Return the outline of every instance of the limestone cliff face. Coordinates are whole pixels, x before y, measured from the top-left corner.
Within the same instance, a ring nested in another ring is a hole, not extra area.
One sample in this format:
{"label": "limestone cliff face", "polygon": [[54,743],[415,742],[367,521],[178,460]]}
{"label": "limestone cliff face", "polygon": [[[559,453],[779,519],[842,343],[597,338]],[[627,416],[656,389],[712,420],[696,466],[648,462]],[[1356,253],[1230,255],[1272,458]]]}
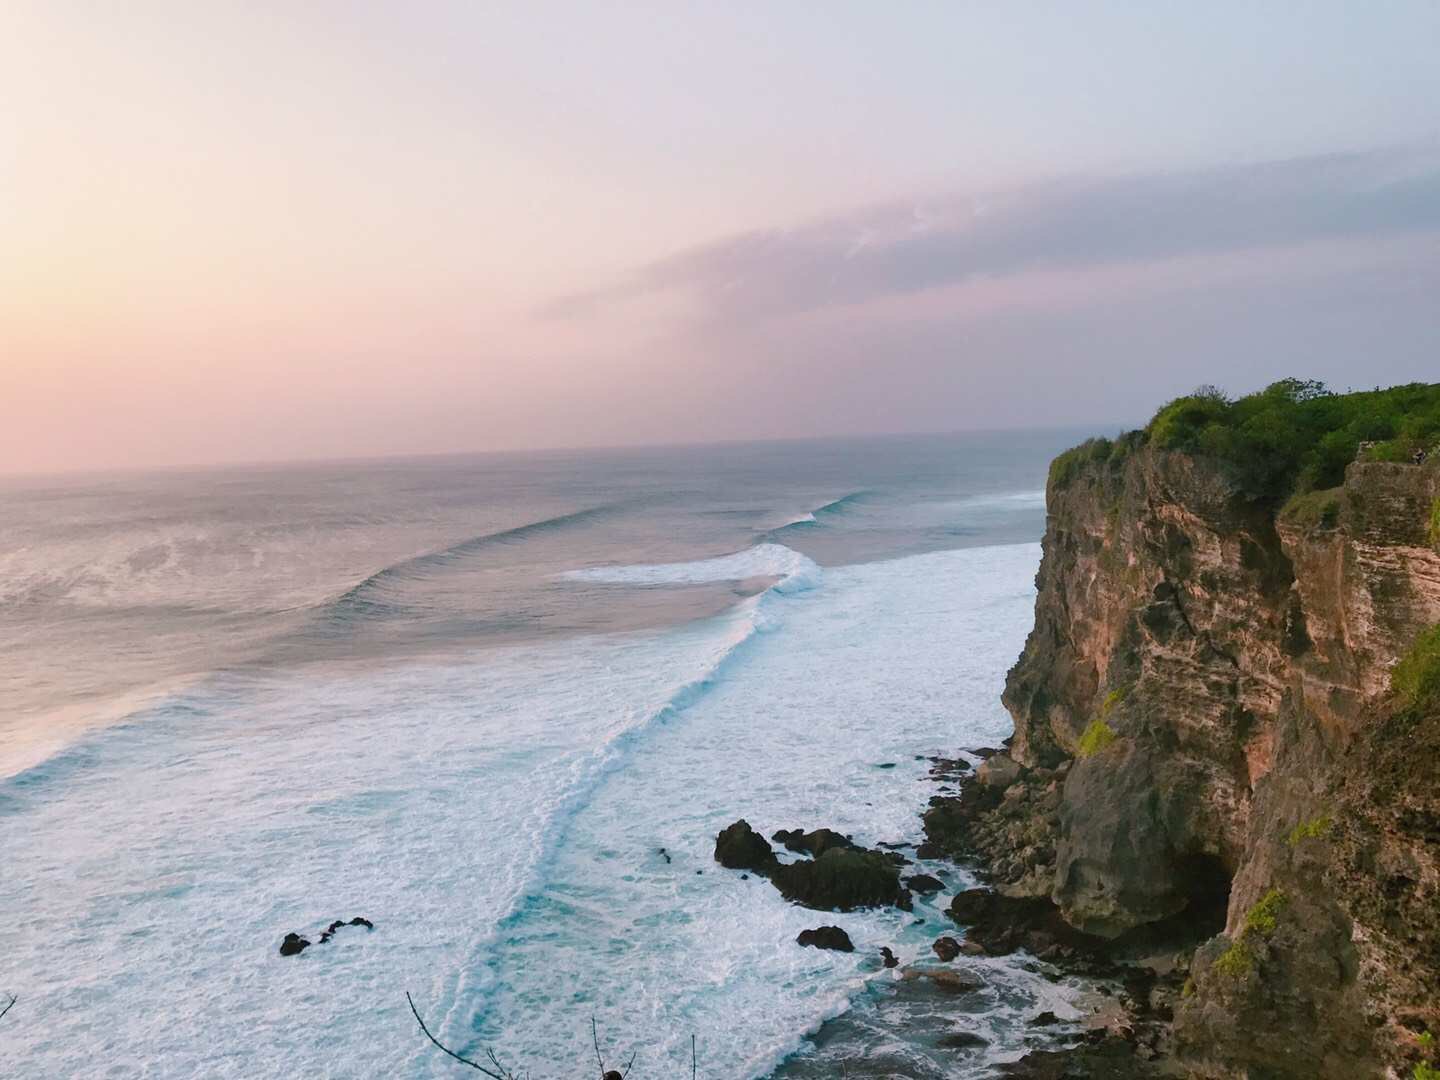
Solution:
{"label": "limestone cliff face", "polygon": [[1224,931],[1195,954],[1193,987],[1177,1017],[1176,1034],[1198,1069],[1217,1076],[1379,1076],[1418,1053],[1426,1024],[1440,1033],[1440,720],[1399,719],[1388,700],[1389,669],[1422,630],[1440,622],[1440,556],[1427,529],[1440,488],[1440,465],[1352,464],[1342,489],[1313,497],[1289,516],[1243,498],[1219,466],[1133,440],[1104,456],[1084,454],[1052,476],[1034,630],[1008,680],[1004,698],[1017,726],[1010,754],[1033,773],[1063,778],[1040,831],[1001,889],[1021,895],[1049,894],[1073,926],[1109,938],[1168,920],[1197,918],[1205,904],[1228,893]]}

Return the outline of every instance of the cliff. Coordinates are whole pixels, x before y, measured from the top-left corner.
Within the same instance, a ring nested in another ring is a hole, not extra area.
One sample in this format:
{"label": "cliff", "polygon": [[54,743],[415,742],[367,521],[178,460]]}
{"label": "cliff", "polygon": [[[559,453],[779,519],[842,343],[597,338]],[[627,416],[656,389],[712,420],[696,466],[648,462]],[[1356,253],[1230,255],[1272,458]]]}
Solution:
{"label": "cliff", "polygon": [[1440,550],[1432,518],[1440,504],[1440,463],[1355,462],[1345,469],[1343,486],[1280,504],[1248,493],[1229,465],[1204,455],[1163,449],[1140,433],[1074,450],[1052,468],[1034,629],[1006,684],[1004,700],[1016,723],[1008,754],[981,769],[994,797],[969,829],[968,844],[989,857],[997,890],[1015,897],[1049,897],[1071,927],[1120,942],[1182,929],[1207,940],[1185,955],[1190,975],[1174,1011],[1173,1051],[1193,1074],[1218,1077],[1407,1077],[1433,1054],[1440,1031],[1440,708],[1394,694],[1390,670],[1440,616]]}

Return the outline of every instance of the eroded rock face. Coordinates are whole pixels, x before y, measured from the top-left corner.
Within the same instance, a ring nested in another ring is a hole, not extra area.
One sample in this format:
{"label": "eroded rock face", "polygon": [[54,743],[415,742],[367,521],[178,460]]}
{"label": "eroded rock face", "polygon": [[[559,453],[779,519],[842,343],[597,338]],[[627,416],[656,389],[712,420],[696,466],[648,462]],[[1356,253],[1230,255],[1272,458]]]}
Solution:
{"label": "eroded rock face", "polygon": [[[1440,465],[1352,464],[1331,515],[1307,525],[1240,496],[1217,465],[1141,446],[1111,462],[1092,463],[1050,491],[1034,628],[1003,694],[1017,729],[1007,753],[982,765],[982,782],[927,814],[927,834],[939,849],[986,854],[1002,895],[1052,900],[1070,926],[1108,939],[1189,918],[1227,898],[1224,933],[1196,954],[1194,989],[1177,1015],[1177,1034],[1208,1075],[1365,1076],[1413,1058],[1416,1025],[1440,1025],[1437,850],[1440,826],[1430,728],[1413,717],[1403,732],[1387,697],[1390,667],[1422,630],[1440,621],[1440,557],[1426,528],[1440,490]],[[1277,927],[1266,935],[1246,927],[1252,911],[1276,890],[1287,898]],[[1431,752],[1428,775],[1397,748],[1407,743]],[[1253,964],[1239,964],[1230,948],[1239,941]]]}

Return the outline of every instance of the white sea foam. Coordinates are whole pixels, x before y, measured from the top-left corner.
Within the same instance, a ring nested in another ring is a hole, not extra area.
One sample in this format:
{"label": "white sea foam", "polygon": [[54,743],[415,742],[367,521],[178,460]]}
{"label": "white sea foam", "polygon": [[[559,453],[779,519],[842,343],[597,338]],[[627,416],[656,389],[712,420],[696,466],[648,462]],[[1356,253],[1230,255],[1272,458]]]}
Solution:
{"label": "white sea foam", "polygon": [[765,542],[731,554],[714,558],[680,563],[600,567],[573,571],[565,575],[573,579],[597,583],[640,585],[693,584],[719,581],[742,580],[758,577],[776,577],[778,591],[790,593],[818,585],[822,574],[821,568],[810,558],[783,545]]}
{"label": "white sea foam", "polygon": [[[691,564],[582,570],[585,580],[644,585],[776,576],[781,584],[717,619],[669,631],[485,650],[468,661],[215,680],[0,784],[0,948],[5,986],[23,1000],[6,1021],[7,1076],[43,1078],[84,1073],[100,1058],[111,1076],[453,1076],[454,1065],[421,1040],[403,1000],[408,989],[443,1040],[475,1050],[483,1040],[539,1077],[568,1077],[587,1059],[590,1015],[615,1042],[642,1050],[635,1077],[669,1077],[688,1068],[689,1034],[697,1034],[708,1076],[759,1077],[800,1045],[800,1033],[842,1010],[871,977],[880,943],[910,958],[925,950],[946,897],[918,905],[926,927],[894,912],[826,916],[785,905],[767,883],[722,870],[710,859],[715,830],[742,815],[760,828],[835,826],[866,842],[915,838],[927,788],[919,755],[1001,737],[1009,730],[997,692],[1030,623],[1035,545],[955,551],[826,571],[778,544]],[[975,1018],[1001,1056],[1020,1052],[1026,1009],[1064,1008],[1063,992],[1005,962],[990,963],[990,1006]],[[375,920],[374,933],[350,928],[292,960],[276,955],[279,937],[359,914]],[[795,933],[824,920],[845,924],[860,951],[848,956],[795,947]]]}

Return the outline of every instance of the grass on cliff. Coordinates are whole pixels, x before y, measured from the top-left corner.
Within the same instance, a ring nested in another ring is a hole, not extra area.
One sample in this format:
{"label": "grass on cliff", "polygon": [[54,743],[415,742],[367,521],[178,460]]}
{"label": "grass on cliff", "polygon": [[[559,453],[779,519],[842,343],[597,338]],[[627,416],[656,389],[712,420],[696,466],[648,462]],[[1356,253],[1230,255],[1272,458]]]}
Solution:
{"label": "grass on cliff", "polygon": [[1077,746],[1077,755],[1081,758],[1088,758],[1104,750],[1118,739],[1117,733],[1104,719],[1097,717],[1090,722],[1082,734]]}
{"label": "grass on cliff", "polygon": [[1399,660],[1391,671],[1391,688],[1404,708],[1424,710],[1440,707],[1440,624],[1420,634],[1408,652]]}
{"label": "grass on cliff", "polygon": [[1122,686],[1111,690],[1104,699],[1095,717],[1087,726],[1081,736],[1077,745],[1077,757],[1087,758],[1102,751],[1118,740],[1118,734],[1108,722],[1108,718],[1113,711],[1128,695],[1130,687]]}
{"label": "grass on cliff", "polygon": [[1333,818],[1327,813],[1297,824],[1289,833],[1287,839],[1288,846],[1294,847],[1307,839],[1324,839],[1330,835],[1334,826]]}
{"label": "grass on cliff", "polygon": [[1430,545],[1440,549],[1440,497],[1432,502],[1428,531],[1428,538]]}
{"label": "grass on cliff", "polygon": [[1254,394],[1233,400],[1214,387],[1205,387],[1162,406],[1145,430],[1154,445],[1221,459],[1230,466],[1243,490],[1253,498],[1283,500],[1289,496],[1337,486],[1343,482],[1345,466],[1356,458],[1361,442],[1375,443],[1366,456],[1379,460],[1408,461],[1416,451],[1432,449],[1440,439],[1440,384],[1414,383],[1383,390],[1333,394],[1316,380],[1283,379]]}
{"label": "grass on cliff", "polygon": [[1216,959],[1211,968],[1218,974],[1229,979],[1240,979],[1248,975],[1254,968],[1256,960],[1255,954],[1249,942],[1252,937],[1269,938],[1278,927],[1280,915],[1289,902],[1288,897],[1282,889],[1272,887],[1249,909],[1240,932],[1227,950]]}

